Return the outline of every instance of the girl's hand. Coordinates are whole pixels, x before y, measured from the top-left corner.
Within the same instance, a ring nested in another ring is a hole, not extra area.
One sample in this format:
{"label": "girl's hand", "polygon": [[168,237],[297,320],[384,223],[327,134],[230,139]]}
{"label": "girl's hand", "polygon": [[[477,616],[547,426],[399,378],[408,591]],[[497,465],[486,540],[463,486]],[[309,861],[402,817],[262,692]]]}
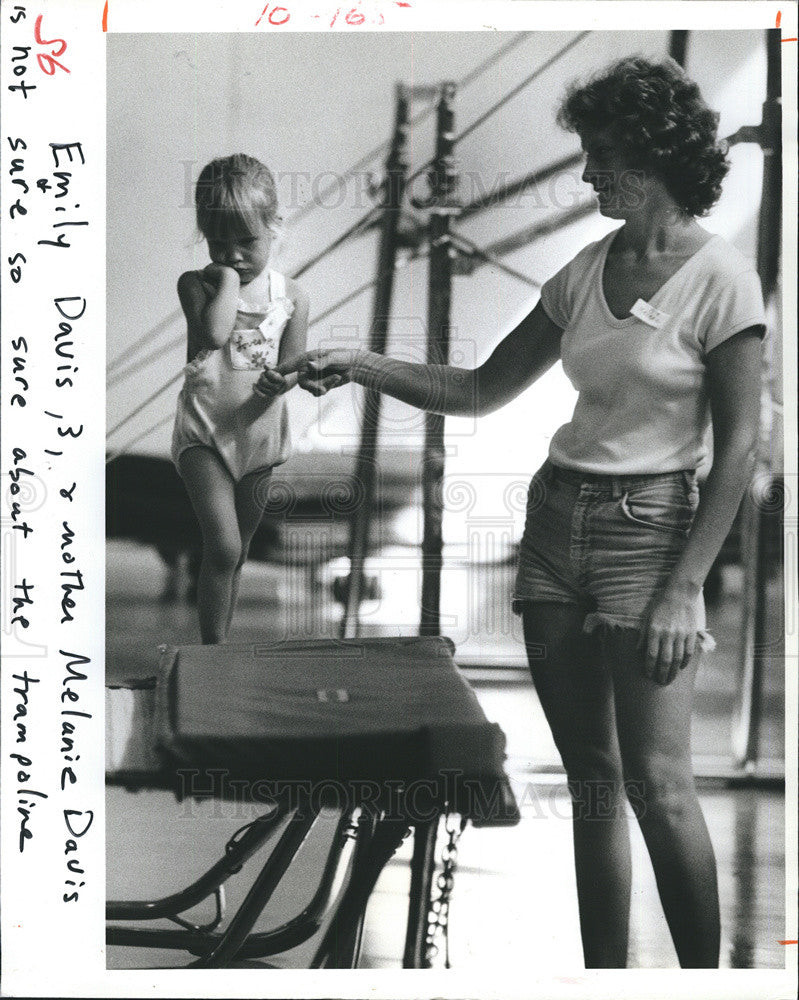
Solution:
{"label": "girl's hand", "polygon": [[277,369],[265,368],[261,373],[258,380],[253,387],[255,393],[267,400],[271,400],[287,392],[291,386],[289,382]]}
{"label": "girl's hand", "polygon": [[212,262],[203,269],[202,274],[203,280],[215,288],[218,292],[225,286],[238,289],[240,285],[240,279],[238,273],[232,268],[218,263]]}
{"label": "girl's hand", "polygon": [[670,684],[688,663],[695,652],[698,626],[696,608],[698,594],[691,589],[667,588],[652,603],[649,614],[647,631],[641,642],[645,645],[643,674],[662,686]]}
{"label": "girl's hand", "polygon": [[312,351],[299,358],[295,363],[299,385],[316,396],[322,396],[331,389],[347,383],[351,380],[354,367],[361,353],[359,349],[330,348]]}

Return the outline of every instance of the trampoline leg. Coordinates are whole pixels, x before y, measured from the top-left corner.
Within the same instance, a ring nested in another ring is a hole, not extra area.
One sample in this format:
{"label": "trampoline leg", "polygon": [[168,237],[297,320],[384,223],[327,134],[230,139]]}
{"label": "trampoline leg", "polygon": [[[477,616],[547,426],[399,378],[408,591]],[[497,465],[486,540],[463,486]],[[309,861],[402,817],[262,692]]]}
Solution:
{"label": "trampoline leg", "polygon": [[194,963],[196,967],[217,968],[227,966],[235,957],[309,832],[316,818],[306,802],[291,820],[238,910],[216,946],[210,953]]}
{"label": "trampoline leg", "polygon": [[433,875],[435,866],[435,851],[438,823],[438,816],[437,819],[416,824],[414,830],[414,845],[411,863],[411,875],[408,918],[403,963],[403,968],[418,968],[429,967],[425,951]]}
{"label": "trampoline leg", "polygon": [[356,928],[354,934],[354,938],[352,947],[351,968],[356,969],[359,963],[363,938],[363,933],[365,918],[365,909],[359,916]]}
{"label": "trampoline leg", "polygon": [[[350,928],[346,933],[342,932],[331,955],[324,960],[339,969],[356,969],[360,958],[366,909],[366,903],[358,909],[351,912],[349,921],[345,919],[341,924]],[[376,817],[363,814],[360,819],[358,835],[356,839],[356,847],[352,861],[352,881],[358,886],[365,870],[364,863],[377,828]],[[347,912],[347,905],[342,906],[346,918]]]}
{"label": "trampoline leg", "polygon": [[406,823],[390,820],[383,820],[378,822],[370,839],[357,847],[349,884],[340,901],[338,909],[329,924],[311,962],[310,968],[351,968],[360,946],[360,929],[369,899],[379,876],[386,864],[395,853],[407,830]]}
{"label": "trampoline leg", "polygon": [[341,969],[357,969],[360,958],[366,911],[364,907],[354,920],[355,922],[346,940],[342,939],[337,942],[335,953],[330,959],[333,964],[329,966]]}

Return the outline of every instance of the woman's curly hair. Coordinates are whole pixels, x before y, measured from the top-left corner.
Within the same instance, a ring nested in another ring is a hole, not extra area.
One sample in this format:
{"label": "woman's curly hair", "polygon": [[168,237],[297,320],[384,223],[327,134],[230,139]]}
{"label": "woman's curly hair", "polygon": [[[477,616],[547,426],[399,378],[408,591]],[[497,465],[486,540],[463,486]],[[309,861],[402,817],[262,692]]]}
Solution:
{"label": "woman's curly hair", "polygon": [[717,138],[718,114],[707,106],[696,83],[689,79],[678,64],[670,59],[655,63],[640,57],[628,57],[616,62],[581,86],[574,84],[569,88],[556,117],[561,126],[582,136],[593,131],[609,129],[616,138],[621,153],[631,166],[650,171],[662,181],[669,193],[683,210],[693,216],[705,216],[721,195],[721,183],[729,168],[726,145]]}

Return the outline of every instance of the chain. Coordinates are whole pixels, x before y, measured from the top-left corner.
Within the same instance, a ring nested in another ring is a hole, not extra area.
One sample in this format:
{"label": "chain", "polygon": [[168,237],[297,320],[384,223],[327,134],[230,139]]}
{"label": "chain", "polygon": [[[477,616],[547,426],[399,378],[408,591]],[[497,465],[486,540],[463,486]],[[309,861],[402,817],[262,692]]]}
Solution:
{"label": "chain", "polygon": [[445,951],[445,968],[450,969],[449,940],[449,917],[450,901],[454,885],[454,874],[457,866],[458,842],[466,824],[466,818],[457,819],[452,813],[447,813],[445,819],[445,829],[447,836],[447,842],[442,849],[442,867],[436,879],[437,896],[431,900],[426,939],[426,960],[429,968],[440,951],[437,942],[439,935],[443,935]]}

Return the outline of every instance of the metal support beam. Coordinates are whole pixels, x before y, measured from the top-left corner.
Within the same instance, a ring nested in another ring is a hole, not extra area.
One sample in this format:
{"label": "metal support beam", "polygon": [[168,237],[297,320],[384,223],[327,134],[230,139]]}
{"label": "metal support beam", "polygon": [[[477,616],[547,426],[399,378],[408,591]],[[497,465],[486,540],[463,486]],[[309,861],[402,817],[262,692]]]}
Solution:
{"label": "metal support beam", "polygon": [[[402,85],[398,85],[396,95],[395,125],[391,147],[387,160],[376,285],[370,341],[370,350],[385,354],[387,342],[398,245],[398,231],[407,173],[406,153],[409,104],[408,94]],[[357,638],[360,629],[359,612],[363,589],[363,566],[368,549],[370,524],[373,516],[381,394],[367,388],[364,392],[364,407],[360,445],[354,472],[353,488],[361,493],[351,520],[349,550],[350,567],[343,616],[340,631],[343,638]]]}
{"label": "metal support beam", "polygon": [[763,118],[760,128],[760,142],[764,157],[761,209],[759,220],[757,258],[757,264],[763,287],[764,298],[768,301],[774,292],[778,278],[780,257],[782,216],[781,212],[782,172],[781,141],[782,137],[781,72],[781,42],[779,29],[773,29],[766,32],[767,57],[767,95],[763,107]]}
{"label": "metal support beam", "polygon": [[513,181],[501,185],[480,195],[462,207],[457,218],[462,221],[491,207],[504,204],[516,196],[537,187],[541,184],[582,165],[583,157],[582,153],[568,155]]}
{"label": "metal support beam", "polygon": [[[767,568],[765,554],[765,504],[758,502],[754,485],[744,495],[741,514],[742,558],[744,577],[738,692],[733,717],[733,754],[735,765],[744,770],[754,770],[759,756],[759,735],[762,707],[762,690],[765,654],[768,644],[766,630],[766,600]],[[764,155],[761,205],[758,230],[757,264],[766,303],[775,293],[780,267],[782,166],[781,151],[781,53],[780,31],[773,29],[766,32],[767,60],[767,93],[763,108],[763,120],[756,132]]]}
{"label": "metal support beam", "polygon": [[421,968],[430,967],[426,951],[429,913],[435,864],[435,849],[439,816],[433,819],[417,823],[414,832],[414,845],[411,866],[411,874],[409,910],[403,961],[403,968]]}
{"label": "metal support beam", "polygon": [[669,55],[684,68],[686,64],[687,47],[689,34],[688,30],[673,30],[670,34]]}
{"label": "metal support beam", "polygon": [[[451,215],[459,210],[455,196],[458,180],[453,152],[454,144],[454,101],[456,89],[454,82],[444,82],[441,87],[437,113],[436,154],[428,175],[431,195],[429,203],[431,210],[429,229],[430,249],[428,299],[428,341],[427,364],[447,364],[449,352],[452,264],[449,232]],[[443,415],[429,412],[426,417],[423,468],[423,520],[421,609],[419,635],[436,635],[440,633],[440,597],[443,556],[443,487],[445,456]],[[436,393],[436,386],[431,382],[431,394]]]}

